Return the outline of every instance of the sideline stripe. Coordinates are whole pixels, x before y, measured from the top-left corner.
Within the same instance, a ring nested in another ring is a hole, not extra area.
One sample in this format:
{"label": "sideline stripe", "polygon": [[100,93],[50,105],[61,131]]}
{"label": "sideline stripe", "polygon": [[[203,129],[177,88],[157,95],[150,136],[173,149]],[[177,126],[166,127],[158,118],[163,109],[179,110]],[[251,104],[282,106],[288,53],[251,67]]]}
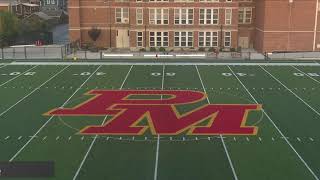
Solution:
{"label": "sideline stripe", "polygon": [[[264,109],[262,109],[263,112],[269,120],[279,133],[290,147],[293,150],[300,160],[313,176],[316,180],[320,180],[319,179],[313,171],[305,161],[296,150],[286,137],[282,132],[277,126],[267,113],[266,113]],[[228,67],[232,73],[239,82],[254,101],[256,104],[260,104],[258,102],[250,92],[247,88],[238,77],[230,67],[228,65]]]}
{"label": "sideline stripe", "polygon": [[290,89],[285,85],[277,78],[271,74],[271,73],[261,66],[258,66],[261,68],[271,77],[284,87],[289,91],[297,98],[307,106],[319,116],[320,116],[320,113],[316,110],[310,105],[306,102],[299,96]]}
{"label": "sideline stripe", "polygon": [[289,66],[293,65],[298,66],[320,66],[320,64],[319,63],[309,62],[304,62],[298,63],[294,62],[290,63],[278,63],[268,62],[250,63],[242,62],[238,63],[226,62],[215,62],[213,61],[209,63],[207,62],[203,62],[203,60],[199,60],[198,62],[128,62],[77,62],[13,62],[8,65],[210,65],[217,66],[234,65],[255,66],[259,65],[270,66]]}
{"label": "sideline stripe", "polygon": [[62,72],[67,68],[70,66],[67,66],[61,70],[50,78],[43,83],[28,94],[14,104],[0,114],[0,117],[6,113],[17,105],[25,99],[41,88],[43,86],[46,84]]}
{"label": "sideline stripe", "polygon": [[[34,138],[35,137],[41,132],[41,131],[55,116],[51,116],[45,123],[46,124],[43,124],[33,136],[22,146],[19,150],[9,161],[10,162],[12,162],[23,150]],[[99,70],[101,66],[100,66],[88,77],[70,97],[62,106],[62,107],[66,104],[67,104],[70,99],[80,90],[82,86],[84,86],[91,77]]]}
{"label": "sideline stripe", "polygon": [[1,87],[6,84],[14,80],[15,79],[16,79],[21,76],[28,72],[29,71],[39,66],[40,65],[35,65],[37,66],[34,66],[31,68],[23,72],[16,76],[15,76],[7,81],[1,84],[0,83],[0,87]]}
{"label": "sideline stripe", "polygon": [[[158,166],[159,156],[160,140],[160,136],[158,133],[157,137],[157,141],[156,154],[155,166],[154,171],[154,180],[157,180],[158,174]],[[161,90],[165,89],[164,88],[165,69],[165,65],[163,65],[162,70],[162,81]],[[161,100],[163,99],[163,95],[161,95]]]}
{"label": "sideline stripe", "polygon": [[306,73],[294,66],[290,66],[292,67],[305,75],[314,81],[320,84],[320,81],[319,81],[308,74]]}
{"label": "sideline stripe", "polygon": [[[230,156],[226,145],[225,146],[224,138],[220,133],[220,138],[222,142],[226,155],[228,159],[229,163],[230,166],[235,180],[238,180],[238,178],[233,164]],[[203,82],[199,71],[197,65],[195,65],[200,81],[202,85],[202,87],[205,93],[207,94],[206,89]],[[206,98],[208,103],[211,104],[210,99],[209,100],[208,95]]]}
{"label": "sideline stripe", "polygon": [[[98,136],[99,135],[95,135],[95,136],[90,145],[88,149],[79,166],[79,167],[76,172],[73,178],[73,180],[77,179],[78,176],[82,167],[84,164],[88,156],[91,151],[92,148],[95,143]],[[124,84],[126,81],[133,67],[133,66],[132,64],[128,72],[129,73],[127,73],[125,78],[121,85],[120,90],[123,88]],[[101,125],[103,125],[105,122],[108,116],[109,115],[106,115]]]}

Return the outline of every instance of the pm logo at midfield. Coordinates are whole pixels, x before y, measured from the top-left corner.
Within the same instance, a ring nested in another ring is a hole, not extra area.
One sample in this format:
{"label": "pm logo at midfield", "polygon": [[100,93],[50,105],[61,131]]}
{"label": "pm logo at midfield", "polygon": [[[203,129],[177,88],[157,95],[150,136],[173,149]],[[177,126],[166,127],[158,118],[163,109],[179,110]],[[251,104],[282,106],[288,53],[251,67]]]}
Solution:
{"label": "pm logo at midfield", "polygon": [[[261,105],[255,104],[207,104],[186,113],[181,114],[177,111],[176,106],[194,103],[204,100],[206,98],[206,94],[196,91],[178,90],[180,91],[162,90],[93,90],[86,93],[86,95],[95,96],[88,100],[72,108],[56,108],[45,114],[47,115],[64,116],[108,116],[113,117],[103,125],[99,126],[87,126],[79,132],[83,134],[133,135],[140,135],[144,133],[149,129],[153,135],[176,135],[185,132],[190,135],[256,135],[258,128],[254,126],[246,126],[247,115],[251,111],[261,109]],[[152,96],[164,96],[167,98],[161,99],[143,99],[138,97]],[[145,117],[148,121],[147,125],[138,125]]]}

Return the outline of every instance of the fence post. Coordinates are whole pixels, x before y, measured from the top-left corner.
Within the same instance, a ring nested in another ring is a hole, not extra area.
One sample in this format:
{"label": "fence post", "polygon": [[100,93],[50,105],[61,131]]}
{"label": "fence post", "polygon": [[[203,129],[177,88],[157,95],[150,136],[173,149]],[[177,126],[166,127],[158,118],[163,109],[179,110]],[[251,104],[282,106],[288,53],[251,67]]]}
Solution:
{"label": "fence post", "polygon": [[85,59],[87,59],[87,50],[85,50]]}
{"label": "fence post", "polygon": [[102,60],[102,51],[100,51],[100,60]]}
{"label": "fence post", "polygon": [[43,47],[43,56],[45,57],[46,52],[45,51],[45,47]]}
{"label": "fence post", "polygon": [[13,48],[13,58],[15,58],[15,48]]}
{"label": "fence post", "polygon": [[26,49],[27,49],[25,45],[24,47],[24,55],[26,60],[27,58],[27,54]]}
{"label": "fence post", "polygon": [[4,51],[2,46],[1,51],[1,55],[3,61],[4,59]]}
{"label": "fence post", "polygon": [[61,59],[63,60],[64,59],[63,48],[64,47],[59,48],[61,49]]}

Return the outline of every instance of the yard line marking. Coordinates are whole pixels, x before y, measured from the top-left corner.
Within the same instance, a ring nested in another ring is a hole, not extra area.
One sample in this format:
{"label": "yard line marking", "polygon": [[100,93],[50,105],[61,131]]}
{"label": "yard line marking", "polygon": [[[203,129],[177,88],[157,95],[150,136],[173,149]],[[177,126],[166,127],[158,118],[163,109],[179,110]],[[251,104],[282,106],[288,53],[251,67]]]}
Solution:
{"label": "yard line marking", "polygon": [[320,81],[319,81],[313,77],[303,71],[298,68],[294,66],[290,66],[292,67],[305,75],[314,81],[320,84]]}
{"label": "yard line marking", "polygon": [[[158,133],[157,138],[158,136],[157,141],[156,152],[156,156],[154,170],[154,180],[157,180],[158,170],[159,153],[160,143],[160,136]],[[165,71],[165,65],[163,65],[162,68],[162,75],[161,90],[165,89],[164,88],[164,81],[165,75],[164,77]],[[163,99],[163,95],[161,95],[161,100]]]}
{"label": "yard line marking", "polygon": [[[316,180],[320,180],[319,179],[313,171],[305,161],[300,155],[289,141],[287,138],[284,138],[286,142],[289,146],[295,153],[300,160],[313,176]],[[229,70],[231,71],[234,76],[243,87],[252,99],[257,104],[259,104],[257,100],[255,98],[250,92],[247,88],[238,77],[230,67],[228,65]],[[262,111],[266,116],[282,137],[286,137],[274,122],[270,117],[265,111],[263,108]],[[272,141],[274,141],[274,139],[272,136]]]}
{"label": "yard line marking", "polygon": [[4,64],[6,65],[1,64],[4,65],[0,67],[0,69],[5,67],[9,65],[10,64]]}
{"label": "yard line marking", "polygon": [[[34,137],[38,135],[41,131],[55,116],[51,116],[38,130],[33,136],[33,137],[28,140],[18,151],[9,161],[10,162],[11,162],[23,151],[25,147],[27,147],[30,142],[34,139]],[[80,90],[82,86],[84,86],[87,82],[95,73],[97,71],[99,70],[101,66],[99,66],[94,72],[94,73],[91,74],[79,87],[70,97],[71,98],[68,98],[62,106],[62,107],[66,104],[67,104],[70,99]],[[69,67],[68,65],[67,67]]]}
{"label": "yard line marking", "polygon": [[35,65],[37,66],[34,66],[31,68],[23,72],[16,76],[15,76],[7,81],[1,84],[0,83],[0,87],[1,87],[6,84],[14,80],[23,75],[27,72],[39,66],[40,65]]}
{"label": "yard line marking", "polygon": [[320,113],[312,107],[299,96],[290,89],[277,78],[271,74],[271,73],[261,66],[258,66],[261,68],[270,76],[285,88],[289,91],[297,98],[307,106],[314,112],[319,116],[320,116]]}
{"label": "yard line marking", "polygon": [[[91,143],[89,147],[80,164],[73,178],[73,180],[75,180],[78,176],[82,167],[84,164],[88,156],[91,151],[92,148],[95,143],[98,136],[99,135],[95,135],[95,136]],[[131,71],[133,67],[133,66],[132,64],[128,72],[127,73],[125,78],[121,85],[120,90],[122,89]],[[102,125],[104,124],[108,116],[109,115],[106,115],[102,123]],[[107,137],[107,140],[109,140],[109,137]]]}
{"label": "yard line marking", "polygon": [[42,87],[43,86],[54,78],[62,72],[67,68],[71,65],[67,66],[61,70],[53,76],[47,80],[43,83],[28,94],[14,104],[0,114],[0,117],[6,113],[17,105],[21,102],[27,98]]}
{"label": "yard line marking", "polygon": [[[223,147],[224,149],[229,162],[229,164],[230,166],[235,180],[238,180],[238,178],[233,164],[227,148],[224,140],[222,135],[220,134],[221,141],[223,145]],[[203,82],[199,71],[197,65],[195,65],[200,81],[203,89],[206,94],[207,94],[205,87]],[[211,104],[209,99],[208,96],[206,98],[208,103]]]}

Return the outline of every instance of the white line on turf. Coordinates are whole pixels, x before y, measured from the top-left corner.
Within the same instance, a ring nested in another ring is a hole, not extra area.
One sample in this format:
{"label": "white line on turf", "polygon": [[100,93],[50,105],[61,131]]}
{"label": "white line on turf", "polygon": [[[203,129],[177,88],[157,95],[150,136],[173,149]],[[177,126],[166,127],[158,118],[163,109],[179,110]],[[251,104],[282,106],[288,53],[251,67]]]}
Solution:
{"label": "white line on turf", "polygon": [[306,73],[294,66],[290,66],[292,67],[305,75],[314,81],[320,84],[320,81],[319,81],[308,74]]}
{"label": "white line on turf", "polygon": [[[313,176],[316,180],[320,180],[319,179],[314,172],[300,155],[289,141],[287,138],[284,138],[284,139],[289,146],[294,152],[300,160]],[[245,89],[248,94],[256,104],[259,104],[257,100],[255,98],[250,92],[247,88],[242,82],[239,78],[229,66],[228,67],[230,71],[231,71],[234,76],[243,87]],[[262,111],[269,120],[279,133],[281,136],[282,137],[286,137],[274,122],[270,117],[265,111],[263,108]],[[274,141],[274,139],[272,136],[272,140]]]}
{"label": "white line on turf", "polygon": [[252,66],[262,65],[271,66],[288,66],[292,65],[299,66],[320,66],[320,64],[316,63],[305,63],[307,62],[299,63],[267,63],[263,62],[259,63],[242,63],[244,62],[236,63],[225,62],[219,63],[204,63],[200,61],[198,62],[189,63],[179,62],[175,63],[171,62],[166,63],[162,62],[152,62],[154,63],[146,62],[135,62],[137,63],[131,62],[13,62],[9,64],[12,65],[126,65],[124,66],[131,65],[162,65],[197,65],[201,66],[203,65],[208,66],[206,65],[219,66],[231,65]]}
{"label": "white line on turf", "polygon": [[316,110],[310,105],[306,102],[299,96],[290,89],[277,78],[271,74],[271,73],[261,66],[258,66],[261,68],[271,77],[275,80],[285,88],[289,91],[297,98],[307,106],[314,112],[319,116],[320,116],[320,113]]}
{"label": "white line on turf", "polygon": [[70,66],[67,66],[61,70],[50,78],[43,83],[28,94],[14,104],[8,108],[0,114],[0,117],[6,113],[17,105],[21,102],[27,98],[42,87],[43,86],[46,84],[61,73],[67,68]]}
{"label": "white line on turf", "polygon": [[7,81],[1,84],[0,83],[0,87],[1,87],[6,84],[14,80],[23,75],[29,71],[39,66],[37,65],[35,66],[34,66],[31,68],[27,70],[16,76],[15,76]]}
{"label": "white line on turf", "polygon": [[[97,134],[92,141],[89,147],[80,164],[73,178],[73,180],[77,179],[78,176],[81,170],[81,169],[85,162],[88,156],[91,151],[92,148],[95,143],[98,136]],[[125,78],[121,85],[120,90],[122,89],[131,71],[133,67],[133,66],[132,64],[128,72],[127,73]],[[102,125],[104,124],[108,116],[109,115],[105,116],[104,121],[103,119]],[[109,139],[108,137],[107,139]]]}
{"label": "white line on turf", "polygon": [[[34,137],[38,135],[44,127],[46,127],[47,124],[52,120],[54,116],[51,116],[38,130],[33,136],[33,137],[28,140],[9,161],[11,162],[23,151],[25,147],[27,147],[30,142],[34,139]],[[70,99],[80,90],[82,86],[84,86],[95,73],[99,70],[101,66],[99,66],[83,83],[79,86],[80,87],[76,89],[73,94],[69,97],[61,107],[62,107],[67,104]]]}
{"label": "white line on turf", "polygon": [[6,65],[1,64],[4,65],[0,67],[0,69],[5,67],[9,65],[10,64],[4,64]]}
{"label": "white line on turf", "polygon": [[[155,164],[154,173],[154,180],[157,180],[158,174],[158,166],[159,156],[160,140],[160,136],[158,133],[157,138],[156,154]],[[165,89],[164,88],[164,81],[165,75],[164,77],[165,71],[165,65],[163,65],[162,68],[162,75],[161,90]],[[161,95],[161,100],[163,99],[163,95]]]}
{"label": "white line on turf", "polygon": [[[220,135],[221,141],[223,145],[224,150],[228,159],[229,163],[230,166],[235,180],[238,180],[238,178],[233,164],[227,148],[223,137],[220,133]],[[195,65],[200,81],[203,89],[206,94],[207,94],[206,89],[203,82],[199,71],[197,65]],[[210,101],[210,100],[207,95],[207,99],[206,97],[208,103],[211,104]]]}

